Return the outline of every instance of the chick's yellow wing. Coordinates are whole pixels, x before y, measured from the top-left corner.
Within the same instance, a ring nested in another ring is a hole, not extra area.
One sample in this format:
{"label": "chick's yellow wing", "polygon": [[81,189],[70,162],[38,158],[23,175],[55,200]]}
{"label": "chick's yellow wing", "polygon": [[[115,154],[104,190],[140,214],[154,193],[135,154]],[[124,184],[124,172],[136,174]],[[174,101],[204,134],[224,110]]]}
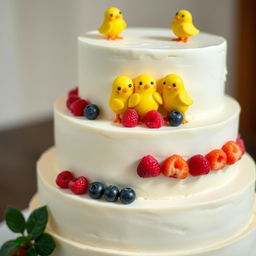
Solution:
{"label": "chick's yellow wing", "polygon": [[153,95],[153,97],[157,103],[161,105],[162,103],[163,105],[163,101],[161,95],[157,92],[156,91]]}
{"label": "chick's yellow wing", "polygon": [[132,108],[138,105],[141,99],[141,97],[138,93],[134,93],[129,99],[128,106],[130,108]]}
{"label": "chick's yellow wing", "polygon": [[112,111],[116,112],[120,111],[124,108],[124,104],[121,100],[117,99],[111,99],[109,105],[110,103],[110,109],[111,107]]}
{"label": "chick's yellow wing", "polygon": [[194,23],[184,23],[182,26],[183,31],[189,36],[193,36],[199,33],[199,30],[192,24]]}
{"label": "chick's yellow wing", "polygon": [[181,104],[188,106],[192,105],[193,103],[193,101],[185,90],[183,90],[183,91],[179,93],[178,98]]}
{"label": "chick's yellow wing", "polygon": [[103,22],[103,23],[99,29],[98,27],[98,31],[103,34],[105,34],[109,32],[110,31],[112,26],[110,22]]}

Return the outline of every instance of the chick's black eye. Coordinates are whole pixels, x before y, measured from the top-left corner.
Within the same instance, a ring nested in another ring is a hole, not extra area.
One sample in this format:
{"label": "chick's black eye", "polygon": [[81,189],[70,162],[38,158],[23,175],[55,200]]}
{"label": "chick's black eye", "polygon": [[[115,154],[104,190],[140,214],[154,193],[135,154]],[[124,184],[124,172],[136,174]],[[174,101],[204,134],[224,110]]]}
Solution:
{"label": "chick's black eye", "polygon": [[114,14],[110,14],[110,17],[114,16],[112,15]]}
{"label": "chick's black eye", "polygon": [[132,86],[132,84],[127,85],[131,88]]}
{"label": "chick's black eye", "polygon": [[143,83],[144,82],[139,82],[139,85],[142,85]]}
{"label": "chick's black eye", "polygon": [[182,17],[183,18],[186,16],[183,14]]}
{"label": "chick's black eye", "polygon": [[164,81],[163,84],[164,85],[167,83]]}
{"label": "chick's black eye", "polygon": [[119,14],[121,15],[122,13],[120,10]]}
{"label": "chick's black eye", "polygon": [[176,87],[176,84],[174,83],[171,85],[174,87]]}
{"label": "chick's black eye", "polygon": [[117,90],[120,91],[121,89],[121,87],[117,87]]}
{"label": "chick's black eye", "polygon": [[151,81],[151,85],[154,85],[154,83],[155,82]]}
{"label": "chick's black eye", "polygon": [[176,12],[176,16],[178,16],[178,12]]}

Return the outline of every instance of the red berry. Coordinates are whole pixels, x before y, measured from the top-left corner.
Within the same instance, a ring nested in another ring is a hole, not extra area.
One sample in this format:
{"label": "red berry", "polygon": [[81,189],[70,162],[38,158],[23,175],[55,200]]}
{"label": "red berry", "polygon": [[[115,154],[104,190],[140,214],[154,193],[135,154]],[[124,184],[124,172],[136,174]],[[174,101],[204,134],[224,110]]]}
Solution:
{"label": "red berry", "polygon": [[18,252],[17,253],[10,255],[13,256],[25,256],[26,252],[27,251],[23,248],[20,248]]}
{"label": "red berry", "polygon": [[209,173],[211,168],[210,169],[210,164],[207,159],[203,156],[198,154],[192,157],[188,160],[189,170],[189,171],[192,176],[196,176],[208,174]]}
{"label": "red berry", "polygon": [[225,152],[222,150],[216,149],[212,151],[205,156],[209,163],[211,168],[211,170],[219,170],[223,169],[226,165],[227,161],[227,156]]}
{"label": "red berry", "polygon": [[73,115],[78,116],[83,116],[83,112],[85,107],[89,104],[86,100],[80,99],[77,100],[70,105],[70,110]]}
{"label": "red berry", "polygon": [[68,93],[68,97],[73,96],[78,96],[78,87],[75,87],[75,88],[69,91]]}
{"label": "red berry", "polygon": [[85,194],[87,191],[89,183],[88,179],[82,176],[79,177],[74,179],[69,182],[69,187],[70,189],[73,193],[78,195]]}
{"label": "red berry", "polygon": [[161,170],[160,165],[156,159],[152,156],[150,155],[146,155],[148,156],[143,157],[140,162],[137,168],[137,173],[140,177],[144,178],[153,177],[157,176],[161,174]]}
{"label": "red berry", "polygon": [[77,100],[81,99],[80,98],[80,97],[73,95],[69,97],[68,96],[66,103],[67,108],[70,109],[71,104]]}
{"label": "red berry", "polygon": [[68,188],[69,186],[69,182],[74,179],[74,174],[69,171],[64,171],[60,173],[59,173],[56,179],[56,184],[61,188]]}
{"label": "red berry", "polygon": [[150,111],[146,114],[145,120],[145,123],[148,128],[159,128],[163,126],[164,122],[164,120],[161,114],[158,112],[154,110]]}
{"label": "red berry", "polygon": [[181,179],[185,179],[188,176],[189,172],[189,167],[187,163],[181,156],[177,155],[172,155],[164,161],[162,168],[162,171],[165,176],[170,177]]}
{"label": "red berry", "polygon": [[133,127],[137,126],[139,121],[139,117],[137,111],[134,109],[129,109],[124,113],[122,121],[123,126],[131,128],[132,127]]}
{"label": "red berry", "polygon": [[233,164],[239,160],[241,159],[242,155],[242,151],[239,145],[233,141],[228,141],[222,148],[222,150],[226,153],[227,157],[227,164],[229,165]]}
{"label": "red berry", "polygon": [[236,142],[239,146],[242,152],[242,155],[244,155],[246,151],[246,148],[243,140],[240,135],[239,133],[236,140]]}

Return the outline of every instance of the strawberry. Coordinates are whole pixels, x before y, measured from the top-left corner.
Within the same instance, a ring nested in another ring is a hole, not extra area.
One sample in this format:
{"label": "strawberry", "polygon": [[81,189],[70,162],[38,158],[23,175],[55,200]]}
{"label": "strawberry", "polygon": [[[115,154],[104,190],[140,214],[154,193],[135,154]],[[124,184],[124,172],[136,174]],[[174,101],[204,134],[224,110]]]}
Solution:
{"label": "strawberry", "polygon": [[172,155],[165,160],[162,166],[162,171],[165,176],[180,179],[184,179],[188,176],[189,172],[189,167],[187,163],[181,156],[177,155]]}
{"label": "strawberry", "polygon": [[123,126],[131,128],[137,126],[139,122],[139,117],[137,111],[134,109],[129,109],[124,113],[122,121]]}
{"label": "strawberry", "polygon": [[75,87],[75,88],[69,91],[68,93],[68,97],[73,96],[78,96],[78,87]]}
{"label": "strawberry", "polygon": [[188,160],[189,170],[190,174],[193,176],[197,176],[204,175],[209,173],[211,168],[210,169],[210,164],[207,159],[203,156],[198,154],[192,157]]}
{"label": "strawberry", "polygon": [[228,141],[222,148],[222,150],[226,153],[227,157],[227,164],[229,165],[233,164],[239,160],[241,159],[243,153],[240,147],[236,142],[232,141]]}
{"label": "strawberry", "polygon": [[161,114],[158,112],[154,110],[152,110],[147,113],[144,121],[147,127],[150,128],[161,128],[163,126],[164,122],[164,120]]}
{"label": "strawberry", "polygon": [[137,173],[140,177],[145,178],[158,176],[161,174],[161,170],[159,162],[152,156],[150,155],[146,155],[148,156],[143,157],[140,162],[137,168]]}
{"label": "strawberry", "polygon": [[59,173],[56,179],[56,184],[61,188],[68,188],[69,186],[69,182],[74,179],[74,178],[73,174],[69,171],[64,171],[60,173]]}
{"label": "strawberry", "polygon": [[83,116],[84,110],[85,107],[89,104],[86,100],[80,99],[77,100],[70,105],[70,109],[71,113],[75,116]]}
{"label": "strawberry", "polygon": [[69,187],[70,189],[74,194],[81,195],[86,193],[88,188],[89,183],[88,179],[82,176],[79,177],[74,179],[69,182]]}
{"label": "strawberry", "polygon": [[227,160],[227,156],[225,152],[223,150],[215,149],[210,152],[205,156],[208,161],[210,164],[211,170],[218,170],[222,169],[226,166]]}

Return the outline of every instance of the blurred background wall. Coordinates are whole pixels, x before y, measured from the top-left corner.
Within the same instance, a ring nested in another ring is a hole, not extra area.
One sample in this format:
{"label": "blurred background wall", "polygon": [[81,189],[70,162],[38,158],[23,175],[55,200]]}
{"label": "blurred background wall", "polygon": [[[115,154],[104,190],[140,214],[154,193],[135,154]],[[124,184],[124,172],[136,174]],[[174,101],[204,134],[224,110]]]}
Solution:
{"label": "blurred background wall", "polygon": [[104,10],[111,6],[116,6],[122,9],[129,26],[141,26],[168,27],[174,14],[178,9],[185,8],[192,10],[195,23],[201,30],[221,35],[227,38],[229,46],[228,57],[228,68],[229,72],[227,86],[227,93],[236,95],[236,71],[238,24],[237,25],[238,0],[125,0],[121,1],[113,0],[0,0],[0,130],[22,125],[27,123],[51,118],[52,106],[55,99],[77,84],[77,36],[82,32],[97,28],[102,20]]}

